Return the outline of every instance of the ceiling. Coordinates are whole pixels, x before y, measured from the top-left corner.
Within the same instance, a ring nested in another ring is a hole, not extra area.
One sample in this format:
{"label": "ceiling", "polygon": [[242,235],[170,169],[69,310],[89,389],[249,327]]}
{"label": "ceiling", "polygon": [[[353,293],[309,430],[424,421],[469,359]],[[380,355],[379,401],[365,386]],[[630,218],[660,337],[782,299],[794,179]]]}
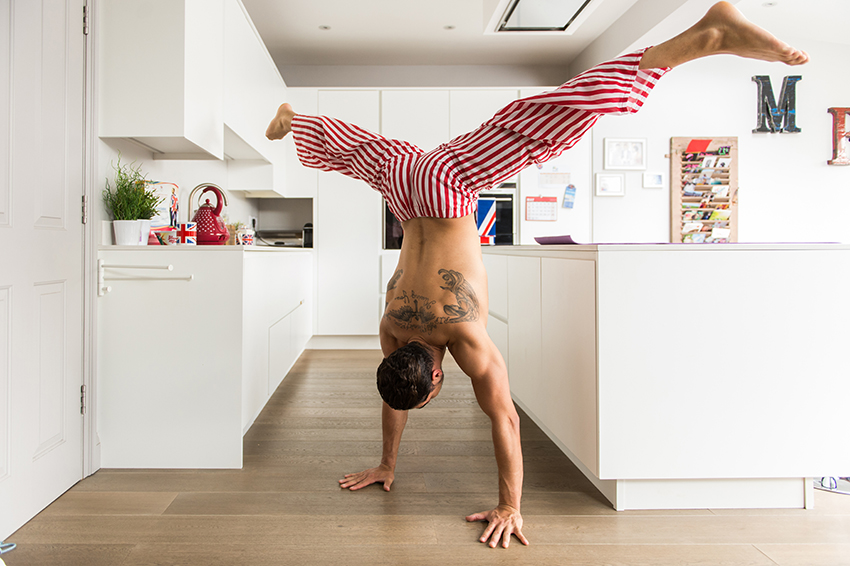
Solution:
{"label": "ceiling", "polygon": [[[711,5],[713,0],[593,0],[584,11],[589,14],[574,33],[536,33],[484,34],[485,23],[507,0],[242,0],[278,67],[282,69],[301,66],[498,66],[544,65],[566,67],[632,7],[628,21],[613,27],[608,36],[630,27],[633,20],[648,29],[675,12],[688,11],[686,20]],[[847,21],[850,16],[850,0],[732,0],[746,16],[782,37],[787,34],[823,40],[823,26],[826,21]],[[847,35],[836,35],[830,41],[847,44]]]}
{"label": "ceiling", "polygon": [[242,0],[278,66],[297,65],[566,65],[637,0],[592,0],[587,9],[591,14],[573,35],[561,33],[487,35],[483,33],[486,4],[495,4],[482,0]]}

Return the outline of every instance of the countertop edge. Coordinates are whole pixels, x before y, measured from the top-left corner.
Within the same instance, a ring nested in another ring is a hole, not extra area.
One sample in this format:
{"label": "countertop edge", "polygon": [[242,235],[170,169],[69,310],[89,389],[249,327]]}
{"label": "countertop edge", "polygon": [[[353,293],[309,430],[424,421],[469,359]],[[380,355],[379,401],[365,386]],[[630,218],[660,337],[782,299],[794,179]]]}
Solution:
{"label": "countertop edge", "polygon": [[98,252],[111,251],[134,251],[150,253],[176,251],[206,253],[215,252],[238,253],[242,252],[253,253],[278,253],[282,252],[289,253],[296,252],[300,253],[307,252],[312,252],[314,248],[307,248],[276,246],[223,246],[201,245],[185,245],[163,246],[159,245],[141,246],[132,246],[102,245],[98,247]]}

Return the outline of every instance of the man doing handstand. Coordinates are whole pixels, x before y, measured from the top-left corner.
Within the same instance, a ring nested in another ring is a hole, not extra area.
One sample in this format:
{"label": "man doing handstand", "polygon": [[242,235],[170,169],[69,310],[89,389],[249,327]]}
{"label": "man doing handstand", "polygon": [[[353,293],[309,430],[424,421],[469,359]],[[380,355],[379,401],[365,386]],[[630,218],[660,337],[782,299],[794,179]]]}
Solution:
{"label": "man doing handstand", "polygon": [[508,547],[512,533],[526,545],[520,509],[523,469],[518,416],[511,398],[505,362],[486,332],[488,308],[487,281],[474,214],[478,192],[513,176],[531,163],[541,163],[572,147],[603,114],[633,113],[640,109],[655,84],[667,71],[689,61],[715,54],[726,54],[796,65],[809,61],[806,53],[792,48],[747,20],[730,3],[716,3],[699,22],[675,38],[591,68],[552,91],[512,102],[479,128],[426,153],[408,142],[388,139],[336,119],[295,114],[289,104],[282,104],[266,133],[268,139],[279,139],[292,132],[300,160],[309,167],[338,172],[364,181],[382,194],[392,212],[402,224],[404,235],[398,266],[387,287],[385,313],[378,328],[384,359],[377,370],[377,383],[382,399],[383,454],[379,466],[346,476],[339,485],[356,490],[377,482],[388,492],[393,481],[399,445],[409,409],[423,407],[440,393],[443,380],[442,361],[447,348],[471,382],[480,407],[491,420],[494,449],[498,468],[499,501],[496,508],[465,517],[469,521],[485,520],[489,523],[479,541]]}

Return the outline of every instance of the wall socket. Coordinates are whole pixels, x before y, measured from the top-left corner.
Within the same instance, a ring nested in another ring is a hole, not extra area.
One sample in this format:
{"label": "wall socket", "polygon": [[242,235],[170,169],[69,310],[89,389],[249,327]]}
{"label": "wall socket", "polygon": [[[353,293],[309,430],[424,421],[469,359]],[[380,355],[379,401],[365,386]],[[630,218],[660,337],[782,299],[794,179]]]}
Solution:
{"label": "wall socket", "polygon": [[248,227],[249,227],[254,230],[256,230],[257,226],[257,217],[253,216],[248,216],[248,223],[247,221]]}

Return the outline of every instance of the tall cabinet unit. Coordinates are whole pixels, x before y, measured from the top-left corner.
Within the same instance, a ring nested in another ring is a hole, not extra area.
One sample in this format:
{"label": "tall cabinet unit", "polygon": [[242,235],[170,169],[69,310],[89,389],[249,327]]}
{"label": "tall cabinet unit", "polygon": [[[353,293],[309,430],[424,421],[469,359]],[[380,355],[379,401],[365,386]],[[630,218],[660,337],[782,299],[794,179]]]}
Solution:
{"label": "tall cabinet unit", "polygon": [[[316,334],[330,336],[375,335],[378,329],[379,315],[375,290],[379,287],[380,273],[379,253],[381,248],[381,195],[364,183],[335,172],[318,172],[317,220],[314,232],[317,266],[316,298],[317,304]],[[370,131],[379,132],[380,101],[379,92],[373,90],[329,91],[318,92],[318,113],[330,116],[356,124]]]}
{"label": "tall cabinet unit", "polygon": [[449,111],[450,103],[448,90],[388,90],[382,92],[381,109],[381,134],[389,138],[400,139],[414,144],[427,152],[449,140]]}
{"label": "tall cabinet unit", "polygon": [[284,81],[241,2],[234,0],[225,0],[224,49],[224,116],[225,156],[228,166],[228,191],[243,191],[247,197],[272,197],[287,196],[285,173],[285,152],[282,144],[265,139],[265,128],[278,105],[287,99]]}

